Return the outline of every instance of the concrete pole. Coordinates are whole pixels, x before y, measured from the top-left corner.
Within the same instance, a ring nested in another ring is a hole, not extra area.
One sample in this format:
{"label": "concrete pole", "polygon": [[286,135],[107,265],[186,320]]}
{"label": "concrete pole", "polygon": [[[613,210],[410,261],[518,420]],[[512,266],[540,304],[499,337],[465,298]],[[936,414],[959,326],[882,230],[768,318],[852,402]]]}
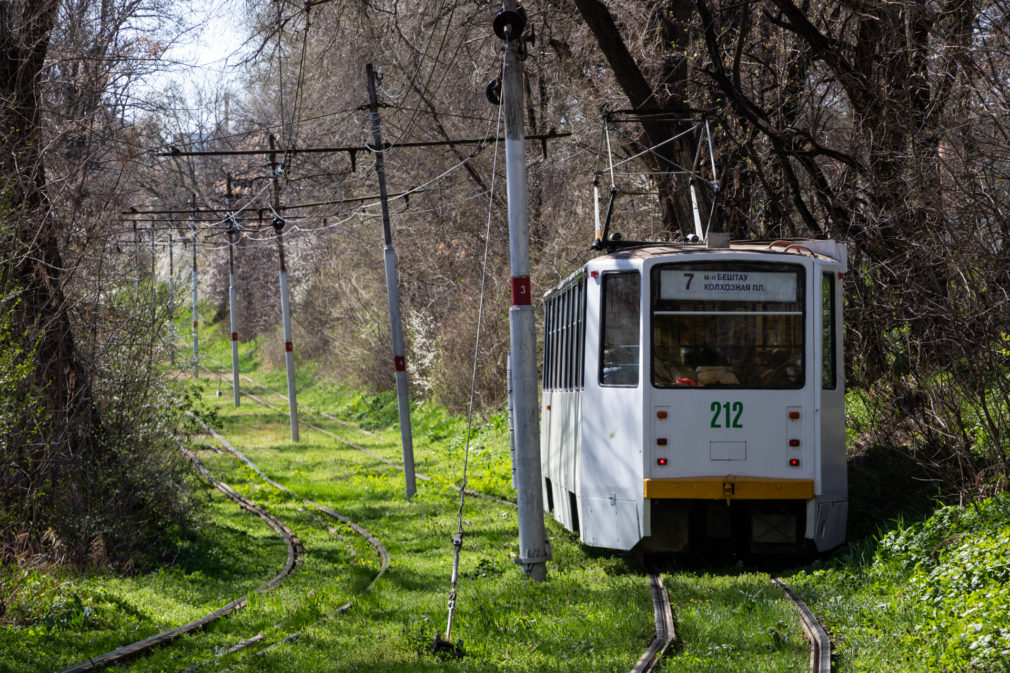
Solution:
{"label": "concrete pole", "polygon": [[[295,376],[294,367],[292,333],[287,274],[282,234],[285,221],[277,215],[272,223],[276,233],[280,268],[279,273],[279,280],[281,299],[283,334],[285,349],[285,356],[288,391],[290,427],[291,438],[294,443],[300,441],[299,434]],[[276,160],[276,154],[271,152],[270,158],[273,186],[273,204],[275,212],[279,212],[279,177],[281,169]],[[275,149],[276,137],[271,134],[269,138],[271,150]]]}
{"label": "concrete pole", "polygon": [[[193,348],[193,375],[195,379],[199,377],[198,340],[198,304],[197,255],[197,230],[193,215],[190,219],[190,225],[192,233],[192,270],[191,274],[192,286],[192,326]],[[196,193],[192,194],[192,206],[195,211]]]}
{"label": "concrete pole", "polygon": [[544,521],[539,438],[539,408],[536,354],[535,319],[531,295],[525,152],[525,134],[523,124],[523,73],[520,55],[525,16],[519,12],[515,0],[505,0],[503,12],[495,19],[496,31],[504,35],[507,45],[503,72],[502,91],[506,132],[505,142],[512,306],[509,312],[512,372],[517,494],[520,554],[518,560],[526,575],[539,582],[546,579],[547,550]]}
{"label": "concrete pole", "polygon": [[372,64],[366,64],[366,70],[370,100],[370,115],[375,146],[374,151],[379,184],[380,200],[384,234],[384,261],[393,348],[394,371],[398,398],[398,407],[405,478],[406,498],[411,498],[416,491],[410,412],[408,393],[408,385],[405,361],[405,352],[402,331],[396,260],[392,244],[390,219],[384,169],[384,159],[379,120],[375,75]]}
{"label": "concrete pole", "polygon": [[135,219],[133,222],[134,248],[134,263],[136,276],[135,279],[135,301],[139,302],[139,295],[141,268],[140,255],[139,249],[140,244],[138,224]]}
{"label": "concrete pole", "polygon": [[233,379],[234,407],[240,406],[239,368],[238,350],[237,321],[235,295],[234,272],[234,236],[238,232],[234,215],[231,211],[233,193],[232,189],[231,174],[227,175],[227,215],[229,222],[227,232],[229,244],[229,305]]}
{"label": "concrete pole", "polygon": [[151,278],[150,278],[152,286],[152,301],[156,295],[153,288],[156,275],[156,264],[155,225],[155,221],[151,220],[150,223],[151,228],[150,233],[149,246],[151,257]]}
{"label": "concrete pole", "polygon": [[174,295],[174,241],[172,232],[168,232],[169,266],[170,268],[168,281],[169,295],[168,299],[169,319],[169,339],[170,365],[174,368],[176,364],[175,352],[176,338]]}

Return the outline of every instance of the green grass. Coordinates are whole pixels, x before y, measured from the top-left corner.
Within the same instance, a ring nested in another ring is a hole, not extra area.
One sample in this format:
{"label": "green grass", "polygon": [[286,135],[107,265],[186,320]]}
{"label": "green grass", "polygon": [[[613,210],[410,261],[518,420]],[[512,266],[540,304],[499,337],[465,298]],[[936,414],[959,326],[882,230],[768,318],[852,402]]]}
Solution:
{"label": "green grass", "polygon": [[838,673],[865,671],[921,672],[926,671],[1010,671],[1010,498],[1003,495],[962,508],[952,506],[940,507],[930,518],[906,526],[900,523],[877,539],[850,546],[848,552],[823,567],[799,573],[788,579],[809,605],[829,626],[837,648]]}
{"label": "green grass", "polygon": [[75,577],[62,572],[42,573],[37,571],[4,569],[4,587],[17,597],[14,606],[8,606],[7,618],[15,625],[0,630],[0,670],[34,672],[77,664],[85,656],[95,656],[199,617],[254,589],[283,565],[285,554],[283,542],[256,517],[243,512],[222,496],[213,496],[208,506],[208,521],[192,539],[180,541],[178,563],[141,576],[111,576],[98,573]]}
{"label": "green grass", "polygon": [[730,671],[780,673],[804,671],[809,664],[809,646],[803,638],[798,615],[791,605],[782,600],[782,591],[771,583],[766,574],[749,572],[712,574],[683,572],[670,575],[666,582],[680,637],[684,643],[681,653],[667,660],[667,666],[659,670],[681,673],[726,673]]}
{"label": "green grass", "polygon": [[[324,503],[366,527],[383,542],[394,559],[388,575],[339,622],[355,625],[350,630],[328,624],[308,630],[304,639],[278,649],[276,660],[245,657],[231,670],[324,670],[333,665],[333,652],[341,652],[336,670],[427,670],[559,670],[616,670],[637,659],[651,636],[650,597],[643,576],[625,573],[608,574],[609,562],[590,561],[572,537],[557,531],[549,582],[539,586],[524,579],[511,561],[517,535],[514,509],[493,501],[469,498],[464,513],[465,532],[454,637],[463,640],[468,656],[462,664],[438,661],[428,653],[436,631],[444,628],[458,496],[450,486],[457,476],[462,450],[437,451],[422,432],[416,437],[417,467],[435,477],[431,483],[419,482],[417,495],[410,502],[404,498],[402,472],[316,432],[303,429],[301,443],[290,444],[285,416],[247,403],[236,410],[229,402],[218,409],[221,429],[259,467],[305,497]],[[399,457],[398,431],[373,434],[357,433],[353,441],[393,461]],[[567,663],[554,661],[555,652],[571,650]],[[484,468],[479,460],[470,463],[476,478]],[[316,417],[313,421],[337,431],[338,425]],[[585,640],[587,632],[596,634],[591,645],[572,645]],[[571,605],[584,605],[589,609],[572,611]]]}
{"label": "green grass", "polygon": [[[204,630],[132,661],[129,671],[178,671],[197,664],[199,671],[626,671],[638,660],[654,634],[649,583],[636,557],[584,548],[574,535],[547,521],[554,558],[542,585],[524,578],[514,562],[518,537],[515,508],[489,499],[468,498],[463,514],[464,536],[453,637],[468,653],[462,661],[438,659],[429,652],[436,632],[444,632],[459,496],[453,485],[460,481],[465,445],[465,421],[426,403],[413,403],[416,470],[430,476],[410,502],[404,496],[403,472],[322,433],[302,428],[300,443],[290,442],[287,416],[243,398],[240,408],[233,407],[230,386],[203,374],[195,387],[199,412],[266,473],[304,497],[328,506],[360,524],[381,540],[393,558],[388,573],[365,592],[378,570],[379,558],[361,537],[270,486],[209,437],[195,434],[190,443],[213,474],[285,521],[305,543],[305,564],[267,596],[250,595],[250,606]],[[128,577],[30,572],[10,594],[20,596],[21,611],[0,630],[0,671],[56,670],[198,616],[258,586],[279,571],[286,554],[283,541],[260,520],[217,495],[208,495],[207,520],[193,540],[180,540],[178,562],[157,572]],[[669,653],[661,671],[803,671],[808,656],[794,612],[764,574],[738,570],[699,572],[671,563],[664,571],[683,645]],[[299,367],[299,401],[354,423],[353,429],[303,409],[302,417],[393,462],[401,460],[395,400],[390,394],[366,397],[314,376],[311,365]],[[480,420],[471,443],[469,487],[512,500],[505,416],[499,415]],[[242,370],[268,389],[245,386],[281,408],[285,402],[269,393],[286,391],[284,371],[260,368],[256,343],[242,344]],[[229,342],[201,333],[202,350],[222,365],[230,361]],[[226,648],[260,633],[265,639],[249,649],[217,658]],[[347,614],[334,614],[348,599],[354,601]],[[255,653],[269,643],[277,645],[262,655]]]}

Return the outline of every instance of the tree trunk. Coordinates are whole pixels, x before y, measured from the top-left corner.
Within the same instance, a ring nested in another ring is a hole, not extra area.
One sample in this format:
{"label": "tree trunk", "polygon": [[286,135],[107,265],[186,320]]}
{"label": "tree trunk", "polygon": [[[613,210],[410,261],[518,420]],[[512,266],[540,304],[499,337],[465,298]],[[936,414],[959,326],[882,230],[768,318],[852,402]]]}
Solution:
{"label": "tree trunk", "polygon": [[[663,61],[660,87],[651,85],[628,50],[612,15],[602,0],[572,0],[592,32],[611,67],[618,83],[634,110],[650,108],[682,110],[686,99],[687,80],[686,59],[676,54],[683,51],[689,33],[684,29],[693,10],[689,2],[673,0],[657,10],[660,32],[672,55]],[[674,166],[691,168],[694,160],[695,136],[686,132],[690,127],[685,123],[644,118],[642,124],[647,143],[653,146],[683,133],[677,140],[664,145],[645,157],[652,169],[660,173],[674,170]],[[694,231],[693,206],[686,177],[676,181],[671,175],[657,175],[655,179],[665,228],[672,234],[688,234]],[[699,198],[704,196],[699,189]]]}
{"label": "tree trunk", "polygon": [[[58,9],[58,0],[7,0],[0,8],[0,47],[5,57],[0,65],[0,125],[3,227],[0,231],[0,245],[5,263],[2,274],[2,287],[7,304],[13,307],[14,335],[23,335],[37,345],[33,387],[44,406],[45,421],[41,436],[42,455],[33,457],[32,464],[41,468],[40,477],[50,499],[56,497],[55,471],[73,470],[93,446],[92,435],[96,427],[89,376],[81,364],[73,338],[63,287],[65,272],[59,245],[59,225],[47,198],[41,131],[41,75]],[[61,493],[61,497],[74,499],[73,493]]]}

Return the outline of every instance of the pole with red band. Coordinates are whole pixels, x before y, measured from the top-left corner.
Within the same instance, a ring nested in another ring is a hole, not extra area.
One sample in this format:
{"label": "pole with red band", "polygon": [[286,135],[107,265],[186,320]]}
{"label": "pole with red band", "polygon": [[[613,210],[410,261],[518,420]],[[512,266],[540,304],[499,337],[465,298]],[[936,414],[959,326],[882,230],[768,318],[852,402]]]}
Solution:
{"label": "pole with red band", "polygon": [[[199,373],[198,369],[199,365],[198,352],[198,304],[197,255],[197,229],[192,214],[189,223],[192,235],[192,269],[191,273],[192,293],[192,328],[193,350],[193,374],[194,378],[198,378]],[[196,205],[196,196],[194,192],[191,196],[191,206],[195,211]]]}
{"label": "pole with red band", "polygon": [[366,64],[366,71],[370,100],[370,118],[375,146],[374,151],[379,188],[384,237],[384,260],[393,347],[394,364],[405,478],[406,498],[411,498],[416,491],[408,387],[400,311],[396,260],[393,248],[384,167],[384,159],[376,90],[376,77],[372,64]]}
{"label": "pole with red band", "polygon": [[512,306],[509,313],[512,373],[512,402],[515,445],[515,465],[519,534],[519,556],[517,560],[526,575],[539,583],[546,579],[547,546],[545,533],[540,455],[538,387],[536,356],[535,317],[531,296],[523,103],[522,36],[526,17],[514,0],[507,0],[502,11],[495,20],[495,32],[506,41],[502,88],[506,136],[505,142]]}
{"label": "pole with red band", "polygon": [[[293,353],[291,320],[287,273],[283,242],[283,228],[286,222],[278,215],[272,222],[275,231],[279,260],[279,280],[281,300],[283,334],[285,349],[285,359],[288,390],[290,430],[292,442],[300,441]],[[275,152],[271,151],[270,160],[273,186],[273,204],[275,212],[280,212],[279,194],[280,192],[279,177],[282,173],[282,167],[278,164]],[[276,137],[272,133],[269,137],[271,150],[275,150]]]}

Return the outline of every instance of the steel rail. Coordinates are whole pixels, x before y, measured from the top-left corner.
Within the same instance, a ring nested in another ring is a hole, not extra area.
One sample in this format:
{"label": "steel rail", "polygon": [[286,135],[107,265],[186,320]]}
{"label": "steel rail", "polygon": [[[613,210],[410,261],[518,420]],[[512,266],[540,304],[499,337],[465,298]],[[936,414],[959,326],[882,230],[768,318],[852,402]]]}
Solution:
{"label": "steel rail", "polygon": [[652,595],[656,635],[645,652],[632,669],[630,673],[651,673],[669,648],[676,641],[676,635],[669,598],[661,574],[657,571],[649,571],[649,578]]}
{"label": "steel rail", "polygon": [[[247,594],[210,613],[188,623],[121,647],[62,670],[58,673],[82,673],[124,661],[157,646],[199,629],[247,605]],[[238,493],[224,482],[214,480],[195,454],[186,449],[180,442],[180,449],[203,476],[210,480],[214,487],[247,511],[256,514],[283,538],[287,547],[287,560],[279,573],[255,590],[261,594],[272,590],[303,562],[304,549],[296,534],[278,518]]]}
{"label": "steel rail", "polygon": [[831,673],[831,654],[830,641],[822,626],[803,602],[788,585],[776,578],[771,578],[772,582],[781,588],[799,614],[802,626],[811,644],[811,660],[810,669],[812,673]]}
{"label": "steel rail", "polygon": [[[290,489],[269,477],[253,462],[219,433],[197,416],[189,414],[230,453],[250,467],[256,474],[273,487],[286,493],[305,504],[318,510],[349,527],[368,542],[379,556],[380,562],[380,570],[361,591],[359,595],[366,593],[384,576],[390,566],[390,557],[388,552],[378,539],[357,523],[327,507],[299,495]],[[263,640],[266,635],[261,633],[230,647],[215,658],[217,660],[224,656],[235,653]],[[329,614],[325,615],[313,624],[322,624],[331,616],[344,614],[354,605],[355,596]],[[265,647],[257,653],[262,654],[284,643],[290,642],[301,636],[299,630]],[[329,526],[325,526],[330,534],[337,534],[336,530]]]}

